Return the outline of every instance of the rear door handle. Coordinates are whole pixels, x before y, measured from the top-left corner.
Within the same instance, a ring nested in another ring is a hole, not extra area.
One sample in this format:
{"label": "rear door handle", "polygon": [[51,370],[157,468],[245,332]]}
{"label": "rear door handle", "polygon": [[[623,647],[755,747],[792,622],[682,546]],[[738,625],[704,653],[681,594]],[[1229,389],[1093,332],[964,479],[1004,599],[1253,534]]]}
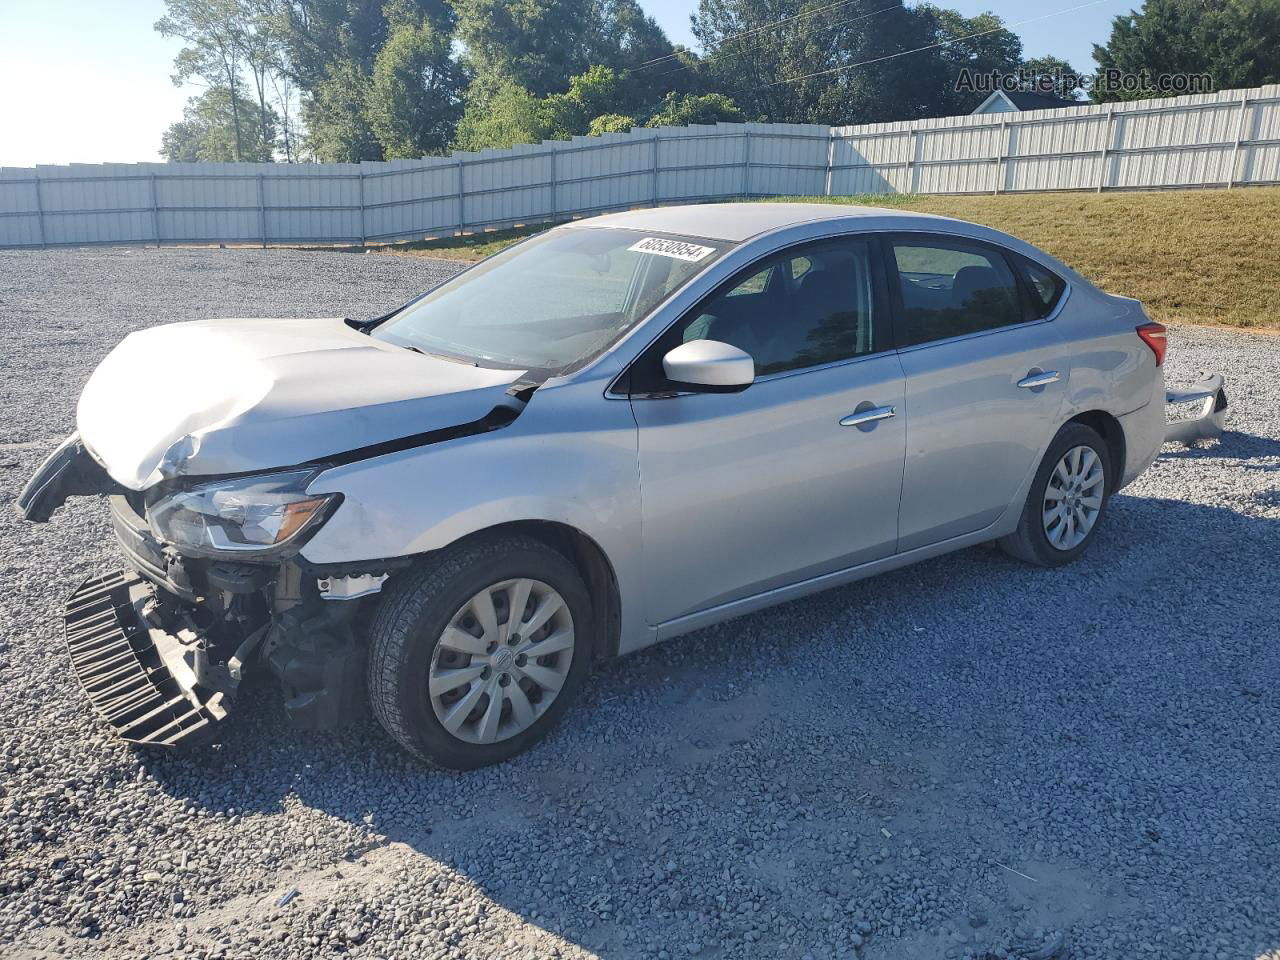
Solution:
{"label": "rear door handle", "polygon": [[854,412],[839,421],[841,426],[856,426],[868,424],[891,418],[897,414],[894,406],[881,406]]}
{"label": "rear door handle", "polygon": [[1058,371],[1036,371],[1030,373],[1016,383],[1019,388],[1032,389],[1045,386],[1057,382],[1061,379]]}

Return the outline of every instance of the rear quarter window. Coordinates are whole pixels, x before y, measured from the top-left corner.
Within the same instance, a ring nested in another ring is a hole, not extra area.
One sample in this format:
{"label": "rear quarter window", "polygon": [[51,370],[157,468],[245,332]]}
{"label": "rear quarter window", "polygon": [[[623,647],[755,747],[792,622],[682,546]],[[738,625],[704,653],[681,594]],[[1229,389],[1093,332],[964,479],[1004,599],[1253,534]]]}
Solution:
{"label": "rear quarter window", "polygon": [[1022,274],[1030,296],[1032,317],[1036,319],[1044,318],[1054,310],[1061,299],[1066,285],[1064,280],[1056,274],[1034,262],[1023,257],[1016,257],[1017,266]]}

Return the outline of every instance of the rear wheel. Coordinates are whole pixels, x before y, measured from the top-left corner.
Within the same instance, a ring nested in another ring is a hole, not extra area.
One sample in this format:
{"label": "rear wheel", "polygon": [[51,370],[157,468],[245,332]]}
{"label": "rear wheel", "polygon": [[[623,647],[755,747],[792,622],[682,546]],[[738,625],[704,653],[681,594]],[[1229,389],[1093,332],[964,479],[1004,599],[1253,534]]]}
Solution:
{"label": "rear wheel", "polygon": [[1094,430],[1080,423],[1069,423],[1063,427],[1050,445],[1034,479],[1016,531],[1000,541],[1001,547],[1013,557],[1041,566],[1059,566],[1072,561],[1086,550],[1105,514],[1112,485],[1112,465],[1106,444]]}
{"label": "rear wheel", "polygon": [[550,730],[580,688],[589,669],[592,618],[590,600],[582,580],[568,560],[546,545],[526,537],[495,537],[448,549],[388,588],[371,627],[369,687],[374,713],[385,728],[408,750],[431,764],[452,769],[469,769],[498,762],[529,748]]}

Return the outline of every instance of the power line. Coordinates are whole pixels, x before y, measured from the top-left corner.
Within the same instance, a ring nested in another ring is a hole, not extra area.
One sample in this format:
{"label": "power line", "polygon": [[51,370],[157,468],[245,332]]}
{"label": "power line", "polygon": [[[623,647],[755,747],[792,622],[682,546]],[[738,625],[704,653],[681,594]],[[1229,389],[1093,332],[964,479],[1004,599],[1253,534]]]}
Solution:
{"label": "power line", "polygon": [[[866,13],[832,22],[828,24],[815,27],[809,32],[809,37],[847,24],[873,17],[890,11],[908,9],[901,3],[895,3],[888,6]],[[745,55],[746,50],[742,49],[725,50],[721,47],[698,63],[703,66],[714,62],[723,57],[739,57]],[[693,70],[693,66],[680,60],[672,69],[663,71],[655,76],[660,77],[667,76],[681,69]],[[783,20],[751,32],[755,33],[767,29],[771,29],[787,21]],[[834,4],[830,6],[844,5],[855,0],[844,0],[843,4]],[[632,74],[638,67],[627,72]],[[738,34],[735,39],[746,34]]]}
{"label": "power line", "polygon": [[[708,62],[721,54],[723,46],[743,38],[769,30],[775,29],[785,24],[796,20],[814,16],[835,8],[846,6],[859,0],[835,0],[837,1],[812,10],[802,12],[758,27],[749,29],[720,39],[717,43],[717,49],[703,62]],[[640,64],[628,71],[634,73],[647,67],[679,58],[676,52]],[[861,19],[901,7],[900,2],[890,6],[852,19]],[[680,66],[687,66],[681,62]]]}
{"label": "power line", "polygon": [[939,48],[965,40],[982,36],[1073,12],[1106,2],[1106,0],[1089,0],[1091,1],[1065,9],[1022,20],[966,35],[904,51],[799,76],[786,78],[769,83],[758,89],[764,89],[783,84],[797,82],[891,60],[917,53]]}

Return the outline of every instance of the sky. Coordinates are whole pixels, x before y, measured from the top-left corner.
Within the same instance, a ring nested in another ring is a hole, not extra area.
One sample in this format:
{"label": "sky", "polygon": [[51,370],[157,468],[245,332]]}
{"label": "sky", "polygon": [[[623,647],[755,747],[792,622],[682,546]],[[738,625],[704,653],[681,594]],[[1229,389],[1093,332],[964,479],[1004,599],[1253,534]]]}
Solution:
{"label": "sky", "polygon": [[[28,166],[38,163],[157,161],[163,129],[181,117],[183,104],[199,87],[176,88],[171,82],[172,62],[181,42],[160,37],[152,26],[164,13],[163,0],[0,0],[0,166]],[[1107,39],[1111,18],[1140,5],[1140,0],[1102,0],[1082,9],[1019,26],[1015,23],[1069,8],[1089,0],[946,0],[939,5],[955,8],[968,16],[989,10],[1001,16],[1022,39],[1028,57],[1053,53],[1085,72],[1092,67],[1092,44]],[[693,46],[688,19],[693,0],[639,0],[675,42]]]}

